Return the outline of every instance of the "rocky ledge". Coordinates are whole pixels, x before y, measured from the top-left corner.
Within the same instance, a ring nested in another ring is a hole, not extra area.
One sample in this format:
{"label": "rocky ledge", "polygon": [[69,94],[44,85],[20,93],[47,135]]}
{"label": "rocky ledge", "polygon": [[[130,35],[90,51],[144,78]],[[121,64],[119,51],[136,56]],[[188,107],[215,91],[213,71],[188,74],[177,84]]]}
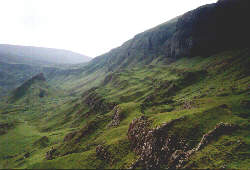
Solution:
{"label": "rocky ledge", "polygon": [[112,117],[112,121],[108,124],[108,127],[115,127],[119,126],[120,123],[122,119],[121,109],[118,105],[114,107],[113,111],[114,113]]}
{"label": "rocky ledge", "polygon": [[139,167],[143,168],[148,169],[160,168],[160,165],[164,165],[170,168],[182,168],[187,162],[190,156],[197,151],[201,150],[203,148],[212,140],[221,135],[229,133],[238,128],[232,124],[222,123],[217,124],[215,128],[204,135],[199,143],[196,147],[192,148],[189,146],[187,141],[183,138],[168,134],[169,129],[176,123],[186,118],[183,117],[176,119],[164,124],[160,127],[152,129],[149,128],[150,122],[146,117],[143,116],[134,120],[133,120],[129,127],[127,135],[130,142],[133,150],[139,157],[133,164],[130,169],[133,169]]}

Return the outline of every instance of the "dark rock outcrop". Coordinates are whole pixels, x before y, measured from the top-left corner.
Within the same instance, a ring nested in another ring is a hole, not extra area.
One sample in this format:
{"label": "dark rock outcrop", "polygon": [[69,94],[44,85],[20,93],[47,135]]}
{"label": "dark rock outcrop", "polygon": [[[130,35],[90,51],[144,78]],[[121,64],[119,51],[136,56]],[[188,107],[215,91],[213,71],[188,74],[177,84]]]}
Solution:
{"label": "dark rock outcrop", "polygon": [[48,160],[51,160],[55,158],[55,153],[57,150],[52,147],[47,153],[46,151],[46,157],[44,157]]}
{"label": "dark rock outcrop", "polygon": [[174,120],[170,121],[170,122],[165,124],[160,127],[153,129],[149,129],[150,122],[144,117],[140,117],[140,118],[133,120],[129,127],[128,134],[128,138],[131,144],[132,148],[140,158],[133,164],[131,168],[134,168],[139,165],[146,169],[157,168],[162,164],[166,164],[173,153],[177,150],[182,149],[186,151],[188,147],[185,143],[184,139],[177,138],[176,136],[169,136],[167,133],[169,128],[174,124],[185,118],[181,118]]}
{"label": "dark rock outcrop", "polygon": [[112,164],[113,161],[112,156],[108,151],[106,148],[101,145],[98,145],[96,148],[96,156],[103,160],[104,160]]}
{"label": "dark rock outcrop", "polygon": [[91,89],[83,94],[84,99],[84,103],[88,105],[90,109],[90,113],[99,113],[104,114],[112,110],[116,104],[117,103],[110,102],[105,99],[97,93],[96,94],[95,89]]}
{"label": "dark rock outcrop", "polygon": [[203,135],[203,136],[200,142],[196,148],[195,147],[195,151],[197,151],[201,150],[205,146],[212,140],[221,135],[231,133],[239,127],[236,126],[231,124],[220,122],[222,123],[217,124],[215,128],[207,133],[208,134]]}
{"label": "dark rock outcrop", "polygon": [[7,129],[13,126],[12,124],[8,123],[0,123],[0,129]]}
{"label": "dark rock outcrop", "polygon": [[176,119],[164,124],[160,127],[153,129],[149,129],[150,122],[144,117],[140,117],[140,118],[133,120],[129,127],[128,132],[128,138],[134,151],[140,157],[132,164],[131,169],[139,167],[150,169],[160,168],[161,165],[164,165],[170,168],[182,168],[187,162],[190,156],[197,151],[198,151],[208,144],[210,141],[221,135],[229,133],[238,128],[235,126],[230,124],[224,123],[220,123],[212,130],[203,136],[201,140],[197,146],[193,148],[189,146],[187,141],[183,138],[178,136],[168,134],[168,132],[172,126],[185,118],[183,117]]}
{"label": "dark rock outcrop", "polygon": [[[204,56],[208,56],[222,51],[249,47],[250,35],[250,27],[248,23],[248,16],[250,16],[250,0],[221,0],[216,3],[205,5],[173,19],[154,28],[148,30],[135,36],[133,39],[129,40],[119,47],[114,49],[107,53],[93,59],[89,68],[98,69],[102,67],[106,68],[107,71],[115,71],[126,67],[140,64],[143,65],[148,64],[156,58],[160,61],[166,60],[166,57],[174,60],[181,57]],[[107,81],[112,77],[107,77],[106,81]]]}
{"label": "dark rock outcrop", "polygon": [[246,24],[248,16],[250,15],[250,9],[249,11],[250,3],[248,0],[221,0],[217,3],[203,6],[196,9],[192,11],[188,12],[179,18],[176,27],[176,31],[173,37],[167,41],[165,44],[167,56],[173,56],[177,57],[186,56],[194,56],[201,55],[205,56],[210,55],[219,51],[240,47],[248,47],[250,35],[249,30],[249,24]]}
{"label": "dark rock outcrop", "polygon": [[9,123],[0,123],[0,135],[5,135],[3,134],[7,133],[8,130],[13,127],[13,124]]}
{"label": "dark rock outcrop", "polygon": [[30,152],[26,152],[24,155],[24,158],[26,158],[30,157]]}
{"label": "dark rock outcrop", "polygon": [[172,155],[168,164],[170,168],[182,168],[187,162],[190,156],[196,152],[202,149],[207,145],[213,140],[222,135],[229,134],[231,133],[238,128],[236,125],[226,123],[220,122],[222,123],[217,124],[214,129],[205,134],[202,138],[198,145],[194,148],[190,150],[185,152],[181,151],[177,151],[174,153]]}
{"label": "dark rock outcrop", "polygon": [[114,114],[113,115],[112,120],[108,125],[108,127],[115,127],[119,126],[121,119],[122,121],[121,108],[119,106],[115,106],[113,110]]}
{"label": "dark rock outcrop", "polygon": [[70,141],[74,138],[77,133],[77,131],[69,133],[65,136],[63,141],[65,142],[69,142]]}
{"label": "dark rock outcrop", "polygon": [[49,138],[46,136],[44,136],[34,142],[33,145],[34,146],[36,146],[42,148],[47,147],[49,144]]}

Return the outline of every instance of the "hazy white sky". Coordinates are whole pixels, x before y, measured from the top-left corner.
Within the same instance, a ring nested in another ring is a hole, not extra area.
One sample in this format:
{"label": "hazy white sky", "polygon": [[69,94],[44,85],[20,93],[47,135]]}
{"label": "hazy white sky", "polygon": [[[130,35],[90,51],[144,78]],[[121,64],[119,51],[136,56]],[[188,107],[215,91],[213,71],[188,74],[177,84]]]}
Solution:
{"label": "hazy white sky", "polygon": [[79,52],[92,57],[102,54],[118,46],[135,35],[148,29],[158,25],[174,17],[182,14],[199,6],[210,3],[216,2],[218,0],[0,0],[0,44],[6,44],[27,45],[65,49]]}

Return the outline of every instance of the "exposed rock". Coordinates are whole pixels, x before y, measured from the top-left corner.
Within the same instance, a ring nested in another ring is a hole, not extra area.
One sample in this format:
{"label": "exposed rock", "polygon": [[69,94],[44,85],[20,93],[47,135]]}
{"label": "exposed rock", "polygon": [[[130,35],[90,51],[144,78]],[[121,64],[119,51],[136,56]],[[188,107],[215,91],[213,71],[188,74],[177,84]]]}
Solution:
{"label": "exposed rock", "polygon": [[168,165],[169,163],[169,167],[175,168],[179,168],[181,167],[180,164],[182,163],[183,159],[185,159],[187,157],[186,152],[184,152],[181,150],[177,150],[171,155]]}
{"label": "exposed rock", "polygon": [[47,136],[44,136],[42,137],[33,143],[34,146],[37,146],[43,148],[48,146],[49,140]]}
{"label": "exposed rock", "polygon": [[8,123],[0,123],[0,129],[7,129],[13,126],[12,124]]}
{"label": "exposed rock", "polygon": [[46,153],[46,158],[47,160],[51,160],[55,158],[55,155],[56,149],[53,148],[53,147],[47,152]]}
{"label": "exposed rock", "polygon": [[200,142],[196,148],[195,147],[195,151],[199,151],[200,150],[205,146],[212,140],[221,135],[224,134],[232,133],[232,132],[239,127],[236,126],[231,124],[220,122],[222,123],[217,124],[215,128],[207,133],[208,134],[203,135],[203,136]]}
{"label": "exposed rock", "polygon": [[[232,47],[242,47],[247,46],[247,42],[249,42],[250,35],[248,31],[250,27],[245,25],[246,24],[247,17],[250,13],[249,12],[249,8],[250,2],[247,0],[222,0],[217,3],[213,4],[205,5],[194,10],[186,13],[178,19],[176,27],[176,31],[172,37],[165,42],[165,50],[168,56],[176,56],[174,57],[188,56],[209,55],[221,50],[232,49]],[[244,25],[244,28],[240,28],[239,25]]]}
{"label": "exposed rock", "polygon": [[132,121],[132,123],[130,123],[127,135],[133,149],[137,154],[140,154],[142,146],[144,145],[144,139],[150,129],[149,128],[150,123],[147,119],[146,117],[142,116],[141,117]]}
{"label": "exposed rock", "polygon": [[113,127],[111,126],[115,127],[119,126],[121,119],[122,121],[121,108],[119,106],[115,106],[113,110],[114,114],[112,118],[112,120],[108,125],[108,127]]}
{"label": "exposed rock", "polygon": [[77,133],[76,131],[74,132],[69,133],[65,136],[63,141],[66,142],[71,141]]}
{"label": "exposed rock", "polygon": [[217,3],[205,5],[188,12],[154,28],[146,31],[137,35],[132,39],[127,41],[120,47],[116,48],[96,59],[95,60],[101,63],[108,65],[108,71],[114,71],[124,67],[138,63],[143,63],[148,64],[156,58],[156,56],[163,56],[164,60],[167,58],[173,58],[173,59],[190,56],[209,56],[221,51],[230,50],[234,48],[244,48],[249,46],[250,34],[249,32],[250,28],[247,23],[250,12],[249,8],[250,4],[250,0],[224,0]]}
{"label": "exposed rock", "polygon": [[240,104],[244,107],[249,108],[250,110],[250,100],[242,100]]}
{"label": "exposed rock", "polygon": [[182,168],[187,162],[190,156],[196,152],[204,148],[209,142],[213,140],[217,137],[221,135],[230,133],[237,129],[238,127],[234,125],[226,123],[220,122],[222,123],[217,124],[215,128],[204,135],[203,136],[197,147],[185,152],[181,152],[179,151],[173,154],[169,163],[169,167],[172,168]]}
{"label": "exposed rock", "polygon": [[143,116],[139,118],[134,120],[133,120],[129,127],[128,134],[128,138],[131,143],[131,145],[136,154],[140,156],[140,158],[133,164],[131,168],[135,168],[138,164],[142,164],[143,167],[147,169],[156,168],[158,168],[160,164],[165,163],[166,163],[172,154],[177,149],[183,149],[187,150],[187,147],[185,143],[184,139],[181,139],[174,136],[168,136],[167,132],[170,127],[176,122],[182,120],[183,118],[176,119],[164,124],[163,126],[153,129],[149,129],[149,126],[150,122]]}
{"label": "exposed rock", "polygon": [[33,79],[30,79],[30,81],[38,80],[42,81],[46,81],[46,78],[45,78],[43,73],[40,73],[35,76],[31,78]]}
{"label": "exposed rock", "polygon": [[11,159],[17,156],[18,155],[5,155],[1,158],[6,159]]}
{"label": "exposed rock", "polygon": [[43,90],[45,89],[40,89],[39,97],[42,98],[48,95],[47,91]]}
{"label": "exposed rock", "polygon": [[30,153],[28,152],[27,151],[24,155],[24,158],[26,158],[30,157]]}
{"label": "exposed rock", "polygon": [[224,104],[223,104],[218,107],[222,108],[227,109],[230,107],[228,105]]}
{"label": "exposed rock", "polygon": [[199,143],[196,148],[192,148],[188,145],[186,140],[178,136],[170,135],[168,133],[169,129],[176,123],[184,119],[183,117],[176,119],[164,124],[160,127],[153,129],[149,129],[150,122],[143,116],[139,118],[134,120],[133,120],[129,127],[128,132],[128,138],[134,151],[139,157],[131,166],[131,168],[141,167],[147,169],[158,168],[162,165],[166,165],[170,168],[182,168],[187,162],[190,156],[197,151],[198,151],[218,136],[229,133],[236,129],[237,127],[233,125],[224,123],[220,123],[212,130],[203,136],[202,140]]}
{"label": "exposed rock", "polygon": [[144,113],[145,113],[146,108],[152,105],[153,102],[155,98],[155,94],[154,96],[153,94],[146,97],[146,98],[140,106],[141,112]]}
{"label": "exposed rock", "polygon": [[13,126],[13,124],[9,123],[0,123],[0,135],[3,135],[7,133],[8,129],[12,128]]}
{"label": "exposed rock", "polygon": [[193,107],[193,102],[191,101],[185,101],[182,106],[182,109],[192,109]]}
{"label": "exposed rock", "polygon": [[5,130],[0,129],[0,135],[3,135],[7,132]]}
{"label": "exposed rock", "polygon": [[112,164],[113,161],[112,156],[107,150],[107,149],[102,146],[103,145],[98,145],[96,148],[96,154],[98,158],[99,156],[99,158],[108,162]]}
{"label": "exposed rock", "polygon": [[84,103],[88,105],[90,109],[91,112],[94,113],[99,113],[103,114],[108,112],[112,110],[116,104],[117,103],[109,102],[97,93],[96,94],[95,89],[94,89],[90,91],[85,93],[83,97],[84,97]]}

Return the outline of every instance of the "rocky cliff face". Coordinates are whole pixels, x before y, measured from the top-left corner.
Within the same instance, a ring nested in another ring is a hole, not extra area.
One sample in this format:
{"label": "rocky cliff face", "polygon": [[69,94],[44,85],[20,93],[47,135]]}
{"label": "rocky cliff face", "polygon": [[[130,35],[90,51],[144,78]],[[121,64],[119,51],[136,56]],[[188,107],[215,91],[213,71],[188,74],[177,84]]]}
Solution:
{"label": "rocky cliff face", "polygon": [[247,18],[250,14],[249,5],[250,7],[250,2],[247,0],[221,0],[214,4],[206,5],[185,14],[179,18],[176,27],[176,31],[173,37],[164,43],[166,54],[168,56],[180,57],[185,56],[191,56],[200,55],[204,56],[212,54],[219,51],[224,50],[241,47],[247,47],[249,43],[250,34],[249,29],[250,28],[247,24]]}
{"label": "rocky cliff face", "polygon": [[126,42],[121,46],[112,50],[109,52],[99,57],[95,58],[89,66],[92,68],[99,68],[108,65],[108,71],[113,71],[117,69],[138,64],[148,64],[158,57],[160,61],[167,58],[172,59],[190,56],[207,56],[215,53],[221,51],[236,48],[244,48],[248,46],[250,37],[250,28],[248,23],[248,16],[250,16],[250,2],[247,0],[219,0],[217,3],[205,5],[201,7],[186,13],[169,21],[135,36],[134,38]]}
{"label": "rocky cliff face", "polygon": [[141,167],[145,169],[155,169],[160,167],[165,166],[172,169],[181,168],[187,163],[190,156],[196,152],[202,149],[210,142],[220,136],[224,134],[230,134],[239,127],[232,124],[224,123],[222,122],[216,125],[214,129],[203,135],[201,140],[198,145],[194,147],[190,146],[185,138],[178,136],[169,134],[169,130],[171,129],[173,125],[181,122],[186,117],[182,117],[178,119],[175,119],[156,128],[152,129],[149,128],[150,122],[146,117],[143,116],[132,121],[129,127],[127,135],[130,142],[133,150],[139,157],[133,164],[131,167],[132,169],[136,168]]}

